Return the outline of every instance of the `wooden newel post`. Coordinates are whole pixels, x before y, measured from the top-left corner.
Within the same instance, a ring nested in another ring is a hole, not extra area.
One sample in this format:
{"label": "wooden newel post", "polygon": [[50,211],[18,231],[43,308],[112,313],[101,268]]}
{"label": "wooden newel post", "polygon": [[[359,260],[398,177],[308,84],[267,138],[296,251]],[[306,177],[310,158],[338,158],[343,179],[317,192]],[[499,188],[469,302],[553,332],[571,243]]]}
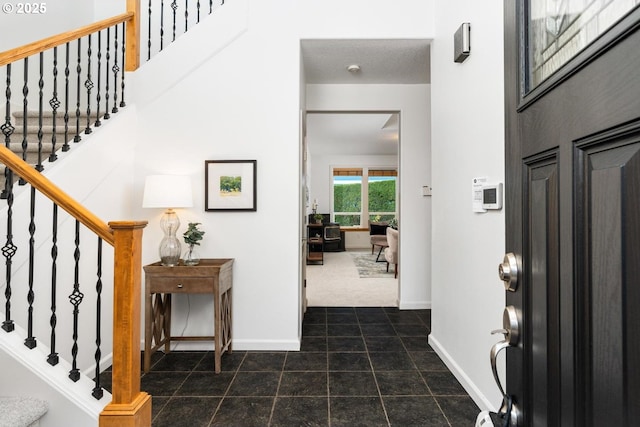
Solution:
{"label": "wooden newel post", "polygon": [[104,409],[100,415],[99,427],[151,427],[151,396],[140,391],[141,357],[140,341],[141,333],[141,261],[142,233],[147,221],[118,221],[107,223],[113,231],[114,241],[114,304],[112,390],[112,401]]}
{"label": "wooden newel post", "polygon": [[126,43],[125,50],[126,54],[125,71],[134,71],[138,69],[140,61],[140,0],[127,0],[127,12],[133,12],[133,17],[126,22],[126,37],[125,39]]}

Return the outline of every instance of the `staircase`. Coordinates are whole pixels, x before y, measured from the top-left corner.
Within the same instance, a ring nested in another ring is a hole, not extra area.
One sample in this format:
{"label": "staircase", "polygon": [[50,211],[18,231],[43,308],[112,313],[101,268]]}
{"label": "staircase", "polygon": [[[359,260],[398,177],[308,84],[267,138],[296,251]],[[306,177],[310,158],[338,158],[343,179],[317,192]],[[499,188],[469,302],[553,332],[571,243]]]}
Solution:
{"label": "staircase", "polygon": [[[27,111],[26,124],[26,137],[27,147],[25,160],[30,164],[37,165],[39,160],[43,165],[47,162],[55,161],[59,150],[68,151],[69,147],[65,147],[65,143],[72,144],[83,139],[92,132],[96,123],[97,117],[95,112],[89,116],[85,113],[76,118],[75,112],[69,114],[68,119],[65,124],[64,112],[56,112],[54,128],[54,115],[52,111],[43,111],[41,119],[38,111]],[[9,148],[20,157],[23,158],[23,140],[25,136],[24,129],[24,111],[16,111],[11,114],[15,130],[11,135]],[[41,150],[40,160],[38,156],[39,150]],[[89,123],[87,126],[87,118],[89,118]]]}
{"label": "staircase", "polygon": [[[122,218],[117,207],[123,203],[117,197],[131,191],[131,182],[127,182],[129,162],[134,153],[135,135],[126,131],[132,129],[138,106],[148,104],[191,71],[199,67],[205,59],[216,54],[246,31],[248,3],[244,0],[232,2],[218,13],[216,25],[212,23],[189,32],[189,36],[208,41],[202,57],[171,47],[172,55],[159,55],[138,70],[138,63],[127,56],[126,67],[123,59],[116,83],[112,74],[101,82],[111,81],[111,91],[124,89],[124,71],[135,72],[135,102],[111,121],[120,123],[118,136],[108,125],[99,132],[95,132],[104,121],[105,107],[98,110],[102,123],[98,123],[94,106],[88,121],[85,105],[77,116],[75,103],[70,104],[66,121],[64,107],[60,107],[55,116],[55,130],[53,112],[28,111],[25,119],[20,103],[21,73],[14,68],[11,83],[14,95],[6,104],[12,103],[9,124],[12,129],[8,132],[4,117],[0,121],[0,126],[5,125],[0,134],[0,174],[7,164],[25,178],[38,194],[37,198],[24,191],[16,192],[7,202],[13,202],[14,233],[30,231],[29,199],[37,200],[36,211],[43,211],[39,217],[52,217],[47,199],[71,215],[71,220],[61,221],[60,236],[68,239],[67,248],[72,246],[73,235],[69,230],[77,220],[92,232],[91,239],[98,237],[113,248],[113,277],[104,277],[104,282],[113,283],[113,290],[104,288],[113,296],[112,306],[103,311],[104,323],[110,325],[103,337],[106,344],[113,337],[113,349],[105,345],[102,360],[98,354],[94,366],[104,366],[103,359],[109,359],[113,350],[112,395],[106,392],[101,399],[93,397],[89,378],[92,374],[90,364],[85,361],[78,364],[83,374],[78,382],[70,385],[69,370],[72,358],[67,354],[72,347],[67,343],[57,346],[61,354],[59,366],[52,367],[47,363],[46,334],[39,333],[37,348],[26,349],[24,341],[32,332],[17,334],[20,325],[29,330],[24,319],[16,319],[16,331],[10,333],[0,330],[0,363],[1,369],[0,396],[5,396],[14,403],[28,395],[35,399],[33,405],[44,407],[40,414],[42,426],[84,427],[94,425],[113,427],[151,425],[151,400],[149,395],[140,391],[140,383],[131,379],[140,377],[139,353],[140,294],[130,290],[140,289],[141,241],[145,221],[114,221],[104,223],[66,195],[48,189],[49,178],[62,188],[73,188],[73,195],[87,206],[97,205],[105,217]],[[111,38],[102,29],[102,71],[116,69],[113,60],[124,42],[122,34],[127,26],[127,55],[143,45],[139,35],[148,31],[140,31],[140,1],[127,0],[127,13],[106,19],[111,27]],[[26,259],[30,249],[22,245],[13,261],[13,268],[21,274],[12,278],[13,294],[11,316],[25,317],[28,295],[24,278],[33,262]],[[35,277],[51,269],[51,242],[43,243],[42,235],[52,234],[50,224],[35,226],[35,259],[44,254],[49,260],[49,265],[35,263]],[[93,95],[103,99],[124,100],[124,92],[100,93],[100,80],[94,79]],[[65,41],[58,43],[58,75],[62,77],[64,66],[63,43],[70,43],[75,53],[76,41],[61,35]],[[49,308],[44,297],[36,294],[36,304],[46,310],[34,310],[36,321],[48,320]],[[91,148],[72,150],[73,155],[62,154],[94,132]],[[22,60],[31,49],[16,49],[0,66]],[[87,260],[96,253],[95,240],[91,240],[90,246],[77,251]],[[70,330],[61,328],[63,304],[59,304],[59,334],[69,340]],[[70,317],[70,294],[58,292],[58,299],[64,299],[66,316]],[[83,53],[88,48],[96,56],[97,43],[95,29],[92,48],[85,38],[82,44]],[[74,267],[63,267],[59,264],[54,267],[59,275],[73,275]],[[24,158],[30,167],[2,152],[5,145],[20,158]],[[35,293],[52,286],[46,281],[34,280]],[[57,279],[68,288],[74,281],[73,276]],[[113,44],[117,24],[121,43],[117,50]],[[58,156],[64,157],[64,166],[52,167]],[[45,77],[45,107],[52,93],[46,91],[49,83]],[[112,55],[110,64],[104,48],[111,43]],[[15,340],[15,351],[7,351],[7,342]],[[80,327],[89,327],[86,317],[80,317]],[[30,98],[28,108],[37,109],[37,101]],[[0,427],[5,419],[5,410],[0,407]],[[100,66],[94,61],[91,70],[100,74]],[[61,77],[58,82],[59,93],[63,93],[64,82]],[[94,308],[81,306],[82,316]],[[90,345],[80,344],[80,352],[86,352]],[[83,399],[70,396],[74,391],[83,394]],[[132,320],[128,322],[111,322],[114,318]],[[81,291],[85,293],[94,284],[84,285]],[[6,221],[6,215],[0,218],[0,229]],[[83,228],[82,242],[89,240]],[[69,410],[63,399],[76,407]],[[4,245],[4,235],[12,232],[0,230]],[[146,79],[146,75],[167,77]],[[95,280],[95,261],[91,277]],[[92,413],[89,422],[82,418]],[[169,50],[169,41],[165,40],[165,49]],[[34,167],[45,172],[41,174],[34,171]],[[32,98],[38,92],[31,89]],[[111,269],[111,265],[105,265],[105,270]],[[159,46],[154,38],[153,47]],[[182,66],[174,67],[177,60]],[[86,69],[83,64],[82,80]],[[55,393],[45,389],[56,389]]]}

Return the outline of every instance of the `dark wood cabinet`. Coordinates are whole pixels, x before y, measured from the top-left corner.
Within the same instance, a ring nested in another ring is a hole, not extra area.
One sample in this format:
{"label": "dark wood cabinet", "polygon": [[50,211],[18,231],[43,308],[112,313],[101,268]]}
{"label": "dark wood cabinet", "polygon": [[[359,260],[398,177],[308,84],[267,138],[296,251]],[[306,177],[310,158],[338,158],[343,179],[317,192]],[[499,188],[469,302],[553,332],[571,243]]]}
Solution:
{"label": "dark wood cabinet", "polygon": [[311,223],[307,224],[307,236],[308,240],[315,238],[322,239],[322,252],[336,252],[345,250],[345,235],[344,231],[340,230],[339,224],[327,222],[319,224]]}

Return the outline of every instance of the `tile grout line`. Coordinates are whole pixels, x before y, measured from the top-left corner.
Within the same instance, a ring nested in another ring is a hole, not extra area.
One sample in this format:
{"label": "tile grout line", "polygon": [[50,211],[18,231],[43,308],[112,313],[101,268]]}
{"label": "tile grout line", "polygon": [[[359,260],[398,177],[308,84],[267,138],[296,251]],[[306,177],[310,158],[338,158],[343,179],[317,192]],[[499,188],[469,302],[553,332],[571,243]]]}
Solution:
{"label": "tile grout line", "polygon": [[[213,414],[209,422],[208,427],[212,426],[216,416],[218,413],[223,403],[227,397],[227,395],[237,375],[240,367],[246,358],[248,353],[245,351],[241,361],[240,361],[238,365],[235,369],[232,377],[228,384],[220,401],[216,407],[216,409]],[[214,355],[215,358],[215,352]],[[222,369],[221,372],[222,374]]]}
{"label": "tile grout line", "polygon": [[[371,373],[374,380],[382,408],[388,427],[392,425],[391,424],[387,410],[379,385],[378,380],[375,374],[373,363],[371,359],[370,352],[368,346],[364,337],[364,334],[361,327],[360,319],[358,317],[358,324],[360,328],[361,333],[361,337],[364,343],[365,348],[367,356],[371,369]],[[385,311],[385,315],[388,321],[389,320],[388,316]],[[397,332],[395,329],[395,327],[393,332]]]}
{"label": "tile grout line", "polygon": [[325,328],[326,332],[325,336],[326,372],[326,379],[327,401],[327,426],[331,427],[331,405],[330,382],[329,349],[328,322],[328,311],[325,307]]}

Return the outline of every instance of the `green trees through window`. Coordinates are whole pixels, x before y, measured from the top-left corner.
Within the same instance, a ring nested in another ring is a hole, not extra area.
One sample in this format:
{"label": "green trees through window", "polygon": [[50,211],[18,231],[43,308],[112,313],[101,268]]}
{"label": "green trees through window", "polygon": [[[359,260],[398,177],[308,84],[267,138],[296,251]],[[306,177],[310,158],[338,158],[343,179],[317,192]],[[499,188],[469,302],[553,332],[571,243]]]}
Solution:
{"label": "green trees through window", "polygon": [[[333,188],[333,205],[334,221],[343,226],[357,226],[368,227],[368,221],[388,221],[396,216],[396,176],[336,176],[334,171]],[[367,192],[363,195],[363,179],[366,183]],[[362,209],[364,199],[366,204],[366,209]]]}

